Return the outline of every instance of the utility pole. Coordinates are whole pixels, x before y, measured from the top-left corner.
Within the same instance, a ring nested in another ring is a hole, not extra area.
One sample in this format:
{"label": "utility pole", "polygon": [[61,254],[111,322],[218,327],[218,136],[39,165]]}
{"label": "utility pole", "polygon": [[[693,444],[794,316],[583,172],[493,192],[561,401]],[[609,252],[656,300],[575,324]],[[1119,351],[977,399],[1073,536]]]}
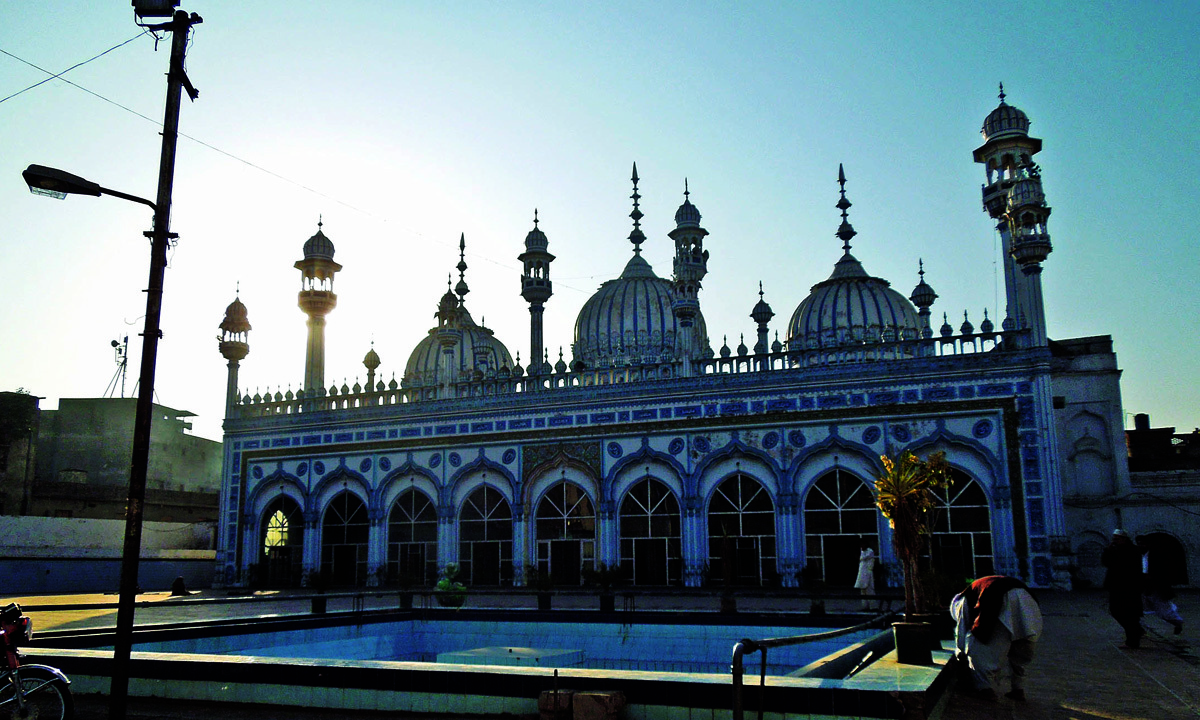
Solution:
{"label": "utility pole", "polygon": [[184,66],[188,35],[193,26],[203,22],[199,15],[175,10],[171,21],[146,27],[152,30],[164,30],[173,33],[163,129],[158,188],[153,229],[145,234],[152,242],[138,397],[136,411],[120,583],[109,712],[110,720],[125,720],[127,704],[134,615],[138,582],[143,513],[153,412],[153,396],[164,277],[170,241],[178,236],[170,231],[170,218],[181,93],[186,86],[190,99],[195,100],[198,94],[186,76]]}

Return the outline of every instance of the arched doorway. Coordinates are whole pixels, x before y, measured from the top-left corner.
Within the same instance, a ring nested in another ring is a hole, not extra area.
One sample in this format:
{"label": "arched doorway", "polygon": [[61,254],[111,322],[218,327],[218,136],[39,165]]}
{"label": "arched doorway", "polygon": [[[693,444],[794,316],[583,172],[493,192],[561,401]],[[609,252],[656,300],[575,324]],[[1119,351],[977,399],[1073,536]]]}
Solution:
{"label": "arched doorway", "polygon": [[763,586],[776,583],[776,543],[774,506],[764,486],[754,478],[739,473],[728,478],[718,485],[710,500],[708,514],[709,550],[709,577],[713,584],[722,585],[727,581],[737,585]]}
{"label": "arched doorway", "polygon": [[259,581],[270,587],[285,587],[299,585],[302,571],[304,526],[302,510],[296,501],[282,494],[268,505],[262,516],[260,539]]}
{"label": "arched doorway", "polygon": [[858,477],[840,468],[836,468],[817,479],[807,494],[804,504],[804,531],[806,535],[806,565],[804,573],[806,579],[821,581],[836,587],[852,587],[857,576],[860,541],[864,540],[878,552],[878,511],[869,485]]}
{"label": "arched doorway", "polygon": [[560,482],[552,487],[543,497],[538,506],[536,515],[537,569],[548,575],[553,584],[561,586],[577,586],[581,584],[583,567],[592,567],[594,563],[596,526],[594,509],[592,503],[582,488],[574,483]]}
{"label": "arched doorway", "polygon": [[933,491],[939,500],[934,515],[929,550],[934,569],[961,586],[965,581],[994,574],[989,503],[981,485],[964,472],[952,467],[949,486]]}
{"label": "arched doorway", "polygon": [[655,585],[660,586],[678,584],[682,576],[679,504],[671,491],[664,483],[649,477],[634,484],[621,503],[619,519],[620,547],[620,562],[624,579],[635,585]]}
{"label": "arched doorway", "polygon": [[484,484],[471,493],[462,506],[459,516],[459,561],[462,580],[470,585],[485,586],[495,586],[512,581],[512,514],[510,505],[499,491]]}
{"label": "arched doorway", "polygon": [[388,521],[388,580],[406,586],[413,585],[424,586],[433,584],[437,579],[437,519],[435,505],[423,492],[410,488],[401,495],[392,506]]}
{"label": "arched doorway", "polygon": [[368,511],[365,505],[354,493],[343,491],[334,497],[325,511],[322,523],[322,536],[321,569],[324,580],[334,586],[360,586],[365,584],[367,579],[367,562],[369,527]]}
{"label": "arched doorway", "polygon": [[1184,547],[1176,538],[1166,533],[1156,532],[1137,536],[1137,544],[1147,551],[1148,575],[1152,582],[1171,586],[1188,585],[1186,553]]}

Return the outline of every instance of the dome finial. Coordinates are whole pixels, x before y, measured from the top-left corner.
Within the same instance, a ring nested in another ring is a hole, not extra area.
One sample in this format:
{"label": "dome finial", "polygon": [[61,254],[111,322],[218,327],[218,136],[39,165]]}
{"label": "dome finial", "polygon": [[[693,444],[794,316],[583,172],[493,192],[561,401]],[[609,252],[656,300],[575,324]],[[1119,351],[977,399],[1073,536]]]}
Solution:
{"label": "dome finial", "polygon": [[760,300],[764,299],[764,294],[762,281],[760,279],[759,284],[759,290]]}
{"label": "dome finial", "polygon": [[537,229],[539,220],[538,219],[538,210],[539,209],[535,208],[533,221],[535,226],[535,229]]}
{"label": "dome finial", "polygon": [[630,242],[633,243],[635,255],[641,253],[640,244],[645,241],[645,236],[640,227],[640,221],[643,215],[639,208],[639,201],[641,196],[638,192],[638,185],[639,179],[636,166],[636,162],[634,162],[632,175],[633,193],[630,198],[633,200],[633,209],[629,216],[633,219],[633,229],[629,237]]}
{"label": "dome finial", "polygon": [[690,201],[690,193],[688,185],[688,180],[685,176],[685,202]]}
{"label": "dome finial", "polygon": [[1004,91],[1003,82],[999,82],[999,99],[1001,105],[1005,104],[1006,95]]}
{"label": "dome finial", "polygon": [[459,304],[463,305],[465,295],[470,291],[465,281],[465,271],[467,268],[465,261],[465,233],[460,233],[460,259],[456,267],[460,274],[460,279],[455,288],[455,292],[459,298]]}
{"label": "dome finial", "polygon": [[319,214],[318,229],[321,230],[323,226],[323,214]]}
{"label": "dome finial", "polygon": [[840,198],[835,207],[841,210],[842,221],[835,235],[843,240],[843,250],[848,254],[850,251],[850,240],[857,234],[848,221],[848,210],[853,204],[846,198],[845,189],[846,177],[844,173],[843,165],[839,162],[839,171],[838,180],[840,188]]}

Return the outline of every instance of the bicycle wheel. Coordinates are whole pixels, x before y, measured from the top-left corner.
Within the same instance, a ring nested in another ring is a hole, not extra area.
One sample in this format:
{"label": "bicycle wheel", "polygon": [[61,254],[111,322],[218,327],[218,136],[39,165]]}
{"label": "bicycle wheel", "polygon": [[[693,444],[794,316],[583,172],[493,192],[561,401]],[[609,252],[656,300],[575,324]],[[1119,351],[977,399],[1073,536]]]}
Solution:
{"label": "bicycle wheel", "polygon": [[73,700],[68,686],[50,674],[30,668],[22,672],[21,685],[26,695],[24,713],[17,709],[11,685],[5,685],[0,692],[0,720],[71,720],[73,713]]}

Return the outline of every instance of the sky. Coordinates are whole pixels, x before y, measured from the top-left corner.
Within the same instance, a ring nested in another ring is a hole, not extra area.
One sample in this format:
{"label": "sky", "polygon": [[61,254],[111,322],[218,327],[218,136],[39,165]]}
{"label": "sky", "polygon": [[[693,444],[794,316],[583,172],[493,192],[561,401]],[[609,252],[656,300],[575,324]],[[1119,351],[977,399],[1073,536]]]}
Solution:
{"label": "sky", "polygon": [[[971,159],[1002,80],[1009,102],[1030,115],[1049,205],[1053,247],[1042,276],[1050,337],[1112,336],[1120,365],[1127,427],[1137,412],[1184,432],[1200,425],[1200,391],[1197,387],[1200,169],[1195,160],[1200,134],[1200,3],[671,3],[300,2],[192,0],[181,7],[202,16],[188,48],[187,72],[201,96],[182,106],[171,221],[178,238],[166,274],[155,401],[195,413],[193,433],[219,440],[227,370],[216,340],[225,308],[237,295],[247,306],[252,329],[239,383],[245,393],[298,390],[303,380],[306,326],[296,301],[303,244],[320,222],[336,247],[338,307],[327,317],[326,384],[364,380],[363,356],[373,347],[381,357],[380,378],[401,377],[409,354],[426,333],[465,234],[469,310],[527,363],[530,315],[519,293],[520,255],[535,209],[555,257],[544,334],[554,362],[560,345],[569,359],[575,316],[602,281],[618,276],[630,255],[631,165],[638,164],[646,257],[661,277],[670,277],[673,221],[686,181],[708,231],[709,269],[700,298],[713,346],[753,343],[759,282],[775,313],[772,336],[840,257],[837,170],[845,165],[855,257],[907,297],[916,284],[919,258],[937,294],[934,323],[1003,318],[997,235],[979,200],[985,171]],[[134,395],[149,262],[150,209],[111,197],[52,199],[30,195],[19,173],[31,163],[61,168],[115,190],[155,198],[170,39],[140,32],[128,1],[9,3],[0,12],[0,113],[0,325],[8,339],[0,356],[0,390],[26,389],[52,410],[60,398],[103,397],[117,371],[111,341],[129,336],[128,396]],[[116,49],[24,93],[56,72]]]}

